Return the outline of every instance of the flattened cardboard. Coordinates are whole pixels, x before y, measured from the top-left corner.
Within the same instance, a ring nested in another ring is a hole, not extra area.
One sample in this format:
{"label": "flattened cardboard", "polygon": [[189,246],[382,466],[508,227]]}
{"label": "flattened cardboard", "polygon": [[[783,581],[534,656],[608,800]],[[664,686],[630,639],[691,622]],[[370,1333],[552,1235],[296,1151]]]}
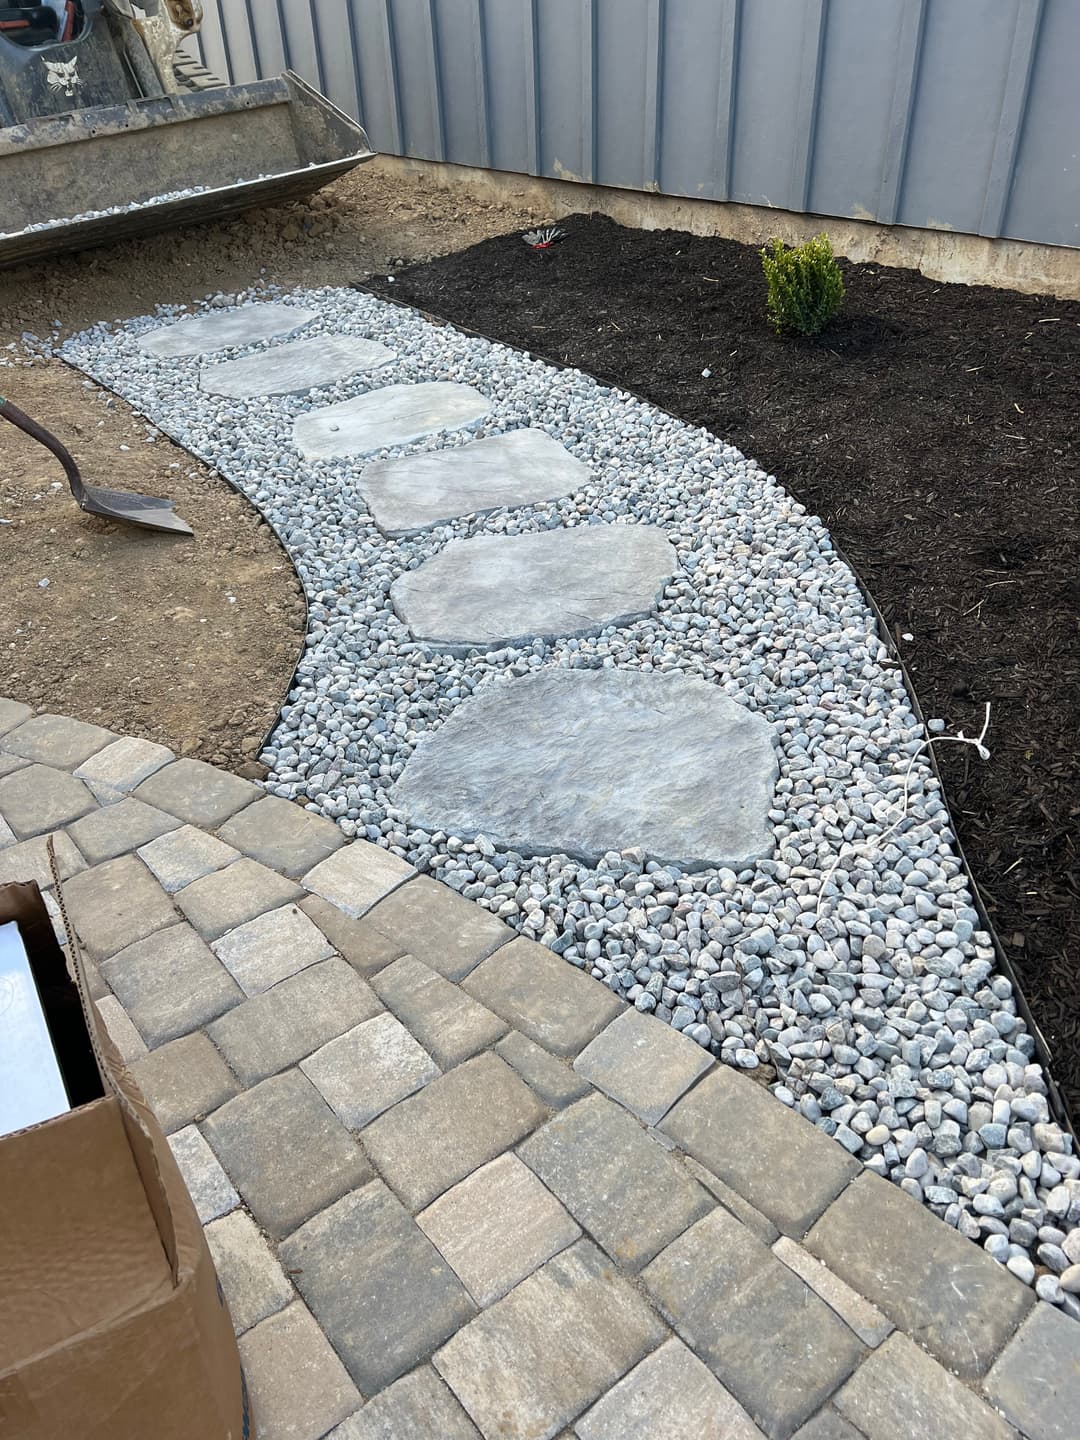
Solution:
{"label": "flattened cardboard", "polygon": [[78,982],[72,985],[37,886],[30,884],[0,886],[0,921],[17,920],[39,980],[70,992],[56,997],[69,1026],[81,1012],[83,1055],[76,1036],[70,1047],[76,1094],[98,1094],[54,1119],[0,1139],[0,1440],[254,1440],[232,1323],[195,1210],[164,1135],[108,1037],[90,1000],[76,943],[71,948]]}

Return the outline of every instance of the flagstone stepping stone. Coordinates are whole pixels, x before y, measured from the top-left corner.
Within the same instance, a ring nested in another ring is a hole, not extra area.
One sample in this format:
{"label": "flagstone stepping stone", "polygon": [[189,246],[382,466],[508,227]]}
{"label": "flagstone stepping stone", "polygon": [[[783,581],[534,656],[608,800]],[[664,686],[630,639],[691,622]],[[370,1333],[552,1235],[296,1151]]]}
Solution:
{"label": "flagstone stepping stone", "polygon": [[773,851],[773,839],[766,820],[779,768],[770,725],[704,680],[679,675],[615,669],[577,670],[552,667],[518,680],[489,682],[418,743],[394,791],[393,803],[407,812],[411,826],[468,837],[481,834],[498,846],[529,855],[564,853],[594,865],[605,852],[640,846],[652,858],[688,870],[724,866],[738,871]]}
{"label": "flagstone stepping stone", "polygon": [[294,441],[304,459],[328,459],[367,454],[416,441],[437,432],[461,429],[477,423],[491,409],[488,400],[471,386],[446,381],[393,385],[299,416],[294,427]]}
{"label": "flagstone stepping stone", "polygon": [[445,648],[491,647],[582,633],[602,625],[626,623],[650,613],[664,584],[678,566],[677,552],[660,529],[645,525],[593,525],[512,536],[483,536],[449,543],[439,554],[395,581],[389,594],[395,609],[415,638]]}
{"label": "flagstone stepping stone", "polygon": [[186,358],[223,349],[246,345],[292,334],[317,318],[317,312],[296,306],[266,303],[202,314],[160,327],[139,337],[137,344],[143,352],[160,359]]}
{"label": "flagstone stepping stone", "polygon": [[359,483],[377,527],[390,538],[408,536],[464,515],[481,514],[503,507],[518,507],[571,494],[592,482],[592,471],[541,429],[522,429],[480,440],[459,448],[375,462],[364,471]]}
{"label": "flagstone stepping stone", "polygon": [[205,392],[240,399],[302,392],[347,378],[357,373],[384,365],[397,358],[395,351],[368,339],[327,335],[318,335],[247,355],[232,361],[206,367],[200,373],[200,387]]}

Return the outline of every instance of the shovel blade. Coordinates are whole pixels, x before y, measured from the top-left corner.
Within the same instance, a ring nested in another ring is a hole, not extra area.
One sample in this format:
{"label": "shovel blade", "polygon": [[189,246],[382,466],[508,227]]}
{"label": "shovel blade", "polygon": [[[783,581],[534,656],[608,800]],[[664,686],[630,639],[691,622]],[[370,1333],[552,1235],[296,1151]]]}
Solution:
{"label": "shovel blade", "polygon": [[115,520],[161,531],[190,535],[194,533],[185,520],[175,514],[171,500],[86,485],[80,502],[82,510]]}

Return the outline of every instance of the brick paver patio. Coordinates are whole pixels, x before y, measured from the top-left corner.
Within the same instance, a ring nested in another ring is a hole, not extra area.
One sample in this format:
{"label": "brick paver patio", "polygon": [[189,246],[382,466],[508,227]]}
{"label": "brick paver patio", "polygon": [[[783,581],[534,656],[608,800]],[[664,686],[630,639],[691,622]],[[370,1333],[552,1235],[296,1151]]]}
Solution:
{"label": "brick paver patio", "polygon": [[95,996],[116,1043],[159,1114],[206,1226],[239,1337],[262,1440],[747,1440],[1067,1438],[1080,1414],[1080,1327],[896,1188],[877,1178],[745,1075],[717,1066],[701,1048],[389,854],[238,779],[149,744],[0,700],[0,880],[45,879],[44,836],[56,833],[70,917],[90,957]]}

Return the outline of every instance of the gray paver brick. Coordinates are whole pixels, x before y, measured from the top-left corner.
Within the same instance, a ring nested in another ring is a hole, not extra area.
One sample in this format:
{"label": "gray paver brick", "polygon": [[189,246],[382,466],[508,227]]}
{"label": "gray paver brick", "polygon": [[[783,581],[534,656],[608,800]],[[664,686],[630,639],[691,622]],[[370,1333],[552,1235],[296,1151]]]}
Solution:
{"label": "gray paver brick", "polygon": [[553,1056],[518,1031],[512,1029],[495,1047],[496,1053],[514,1068],[545,1104],[554,1109],[560,1109],[591,1091],[592,1087],[563,1061]]}
{"label": "gray paver brick", "polygon": [[379,903],[369,918],[387,937],[400,945],[403,953],[410,954],[449,980],[460,981],[484,959],[513,938],[514,932],[496,917],[429,877],[416,876]]}
{"label": "gray paver brick", "polygon": [[565,1057],[573,1057],[626,1007],[609,989],[581,973],[546,947],[521,937],[506,945],[481,964],[464,982],[467,991],[547,1050]]}
{"label": "gray paver brick", "polygon": [[329,901],[354,918],[363,915],[393,890],[408,880],[416,872],[405,861],[376,845],[363,841],[354,841],[335,852],[306,873],[302,882],[305,888]]}
{"label": "gray paver brick", "polygon": [[333,1431],[327,1440],[418,1440],[480,1440],[479,1433],[442,1380],[430,1366],[425,1365],[391,1385]]}
{"label": "gray paver brick", "polygon": [[466,1290],[404,1208],[382,1183],[377,1181],[349,1195],[307,1223],[280,1247],[284,1264],[293,1271],[299,1289],[364,1393],[373,1394],[425,1359],[476,1312]]}
{"label": "gray paver brick", "polygon": [[715,1201],[687,1173],[682,1165],[617,1104],[595,1093],[559,1114],[518,1148],[520,1156],[614,1259],[632,1271],[638,1270],[674,1238],[713,1207]]}
{"label": "gray paver brick", "polygon": [[268,1233],[280,1239],[349,1190],[370,1180],[372,1172],[361,1150],[322,1099],[315,1087],[296,1069],[269,1078],[221,1107],[203,1123],[203,1132],[257,1221]]}
{"label": "gray paver brick", "polygon": [[834,1410],[831,1406],[827,1406],[797,1431],[793,1440],[865,1440],[864,1436]]}
{"label": "gray paver brick", "polygon": [[762,1434],[736,1400],[725,1390],[707,1368],[681,1341],[672,1337],[613,1387],[574,1427],[579,1440],[762,1440]]}
{"label": "gray paver brick", "polygon": [[129,855],[111,860],[75,875],[64,885],[64,896],[71,923],[92,960],[101,961],[155,932],[177,923],[178,918],[170,898],[139,859]]}
{"label": "gray paver brick", "polygon": [[622,1013],[585,1048],[574,1063],[574,1068],[594,1085],[639,1116],[645,1123],[655,1125],[680,1097],[714,1062],[708,1051],[670,1026],[631,1008]]}
{"label": "gray paver brick", "polygon": [[220,829],[220,838],[261,863],[294,878],[299,878],[345,844],[345,836],[333,821],[304,809],[301,805],[275,796],[266,796],[238,813]]}
{"label": "gray paver brick", "polygon": [[355,1409],[361,1397],[339,1359],[305,1306],[299,1301],[265,1319],[239,1338],[240,1356],[252,1398],[253,1420],[259,1440],[316,1440]]}
{"label": "gray paver brick", "polygon": [[175,760],[175,754],[165,746],[134,737],[121,737],[95,754],[76,769],[75,775],[92,786],[127,793],[165,765]]}
{"label": "gray paver brick", "polygon": [[507,1029],[506,1023],[455,985],[408,954],[380,971],[372,980],[374,990],[443,1068],[448,1069],[493,1044]]}
{"label": "gray paver brick", "polygon": [[97,808],[97,801],[88,788],[65,771],[37,763],[32,763],[0,778],[0,812],[18,838],[26,839],[64,826]]}
{"label": "gray paver brick", "polygon": [[21,724],[33,715],[32,707],[21,702],[6,698],[0,698],[0,737]]}
{"label": "gray paver brick", "polygon": [[[890,1183],[865,1171],[829,1208],[806,1238],[806,1247],[864,1296],[868,1296],[894,1323],[963,1378],[983,1375],[1033,1302],[1033,1293],[988,1255]],[[875,1237],[872,1246],[865,1243],[868,1233]]]}
{"label": "gray paver brick", "polygon": [[209,1026],[207,1032],[243,1084],[250,1086],[310,1054],[327,1041],[380,1012],[379,1000],[346,962],[336,956],[306,968],[259,995],[248,999]]}
{"label": "gray paver brick", "polygon": [[102,975],[115,992],[145,1040],[151,1048],[195,1030],[244,999],[240,988],[192,927],[182,923],[157,932],[117,953],[101,965]]}
{"label": "gray paver brick", "polygon": [[900,1427],[905,1440],[941,1440],[945,1437],[976,1437],[980,1440],[1016,1440],[1015,1432],[984,1402],[904,1335],[896,1332],[864,1362],[834,1398],[834,1406],[870,1440],[894,1440]]}
{"label": "gray paver brick", "polygon": [[846,1323],[865,1345],[875,1349],[892,1331],[895,1327],[874,1305],[853,1290],[822,1263],[788,1237],[779,1238],[772,1247],[772,1253],[805,1282]]}
{"label": "gray paver brick", "polygon": [[370,977],[403,954],[403,947],[382,934],[367,918],[357,919],[347,915],[336,906],[318,896],[310,895],[300,902],[300,908],[316,923],[339,953],[361,976]]}
{"label": "gray paver brick", "polygon": [[435,1356],[435,1365],[486,1438],[512,1434],[542,1440],[555,1436],[663,1339],[666,1331],[650,1307],[597,1248],[584,1239],[551,1260],[459,1332]]}
{"label": "gray paver brick", "polygon": [[440,1076],[439,1068],[396,1018],[385,1012],[367,1020],[327,1044],[300,1063],[302,1069],[344,1125],[353,1130],[360,1130],[377,1116]]}
{"label": "gray paver brick", "polygon": [[722,1065],[707,1075],[693,1091],[676,1104],[660,1126],[675,1142],[768,1217],[783,1232],[800,1239],[826,1207],[862,1167],[836,1143],[780,1103],[761,1086]]}
{"label": "gray paver brick", "polygon": [[992,1403],[1031,1440],[1069,1440],[1074,1435],[1080,1413],[1080,1324],[1048,1304],[1038,1304],[995,1362],[983,1385]]}
{"label": "gray paver brick", "polygon": [[644,1283],[678,1331],[772,1440],[785,1440],[826,1401],[864,1355],[864,1347],[838,1317],[757,1239],[723,1210],[716,1209],[668,1246],[643,1272]]}
{"label": "gray paver brick", "polygon": [[[0,853],[0,884],[12,882],[33,880],[44,891],[53,885],[47,853],[48,836],[42,835],[4,848]],[[86,869],[85,862],[68,836],[61,832],[54,835],[56,860],[62,881]]]}
{"label": "gray paver brick", "polygon": [[330,957],[332,948],[324,935],[297,906],[288,904],[264,913],[228,931],[213,943],[213,950],[247,995],[259,994],[308,966]]}
{"label": "gray paver brick", "polygon": [[296,900],[302,893],[295,883],[249,859],[241,858],[226,868],[204,876],[176,893],[176,902],[191,922],[207,940],[215,940],[267,911]]}
{"label": "gray paver brick", "polygon": [[132,1065],[131,1071],[166,1134],[170,1134],[215,1109],[237,1093],[238,1086],[223,1060],[203,1033],[197,1032],[163,1045]]}
{"label": "gray paver brick", "polygon": [[690,1174],[712,1194],[726,1210],[750,1230],[764,1243],[771,1246],[779,1236],[778,1228],[738,1194],[690,1156],[683,1156],[683,1163]]}
{"label": "gray paver brick", "polygon": [[503,1154],[450,1189],[417,1217],[420,1226],[440,1251],[480,1306],[487,1306],[505,1294],[539,1266],[580,1237],[582,1231],[565,1209],[529,1168],[512,1154]]}
{"label": "gray paver brick", "polygon": [[169,1136],[169,1144],[195,1206],[200,1221],[204,1226],[235,1209],[240,1204],[239,1197],[197,1126],[192,1124]]}
{"label": "gray paver brick", "polygon": [[216,870],[223,868],[240,857],[238,852],[215,837],[194,826],[184,825],[140,848],[137,853],[167,891],[173,893]]}
{"label": "gray paver brick", "polygon": [[117,738],[114,733],[102,727],[51,714],[41,714],[28,719],[4,735],[3,746],[6,750],[43,764],[71,770],[88,760],[91,756]]}
{"label": "gray paver brick", "polygon": [[229,1307],[235,1330],[239,1334],[283,1308],[295,1298],[295,1291],[254,1222],[243,1209],[236,1209],[206,1227],[206,1236]]}
{"label": "gray paver brick", "polygon": [[176,816],[184,822],[212,830],[221,825],[240,809],[258,798],[263,793],[256,785],[201,761],[184,758],[163,767],[141,783],[134,792],[136,797]]}
{"label": "gray paver brick", "polygon": [[91,865],[125,854],[178,827],[176,818],[130,797],[90,813],[70,826],[69,833],[84,856]]}
{"label": "gray paver brick", "polygon": [[544,1120],[547,1113],[513,1070],[493,1054],[484,1054],[465,1062],[377,1119],[364,1131],[364,1146],[383,1176],[413,1211],[423,1208],[457,1181],[517,1142]]}
{"label": "gray paver brick", "polygon": [[97,1009],[112,1042],[125,1064],[129,1065],[135,1060],[148,1053],[148,1048],[118,1000],[112,995],[104,995],[96,1000]]}

